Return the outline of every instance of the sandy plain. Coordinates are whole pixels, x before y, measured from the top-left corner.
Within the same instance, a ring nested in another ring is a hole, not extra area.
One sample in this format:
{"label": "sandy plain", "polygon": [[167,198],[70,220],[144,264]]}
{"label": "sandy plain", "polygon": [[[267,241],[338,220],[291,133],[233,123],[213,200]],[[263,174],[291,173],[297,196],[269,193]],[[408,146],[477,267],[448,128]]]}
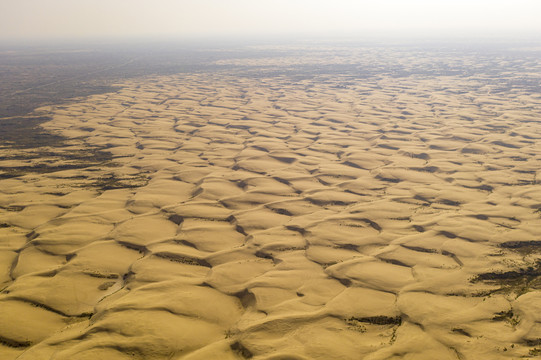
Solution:
{"label": "sandy plain", "polygon": [[[418,75],[396,78],[383,75],[361,80],[340,76],[323,76],[297,81],[286,76],[250,78],[220,72],[150,77],[126,81],[118,92],[96,95],[65,105],[37,109],[54,118],[43,127],[90,146],[103,146],[114,155],[113,164],[0,179],[0,358],[5,359],[501,359],[535,358],[541,354],[541,192],[538,179],[541,160],[541,96],[523,91],[496,92],[478,79],[449,76],[434,77]],[[21,163],[3,160],[3,170]]]}

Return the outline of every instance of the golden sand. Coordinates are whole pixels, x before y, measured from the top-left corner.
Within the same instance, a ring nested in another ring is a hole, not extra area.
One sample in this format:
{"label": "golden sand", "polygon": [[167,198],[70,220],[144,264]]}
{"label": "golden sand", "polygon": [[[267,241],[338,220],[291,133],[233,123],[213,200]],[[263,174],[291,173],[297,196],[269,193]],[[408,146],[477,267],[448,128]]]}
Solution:
{"label": "golden sand", "polygon": [[541,160],[540,97],[523,93],[495,93],[473,81],[446,76],[436,80],[421,76],[356,80],[329,76],[293,82],[286,77],[256,79],[216,73],[152,77],[127,81],[119,92],[93,96],[71,104],[37,109],[54,117],[45,128],[71,138],[83,137],[88,144],[106,146],[115,157],[113,166],[97,166],[0,180],[0,359],[67,359],[504,359],[532,358],[541,353],[541,263],[541,189],[538,182]]}

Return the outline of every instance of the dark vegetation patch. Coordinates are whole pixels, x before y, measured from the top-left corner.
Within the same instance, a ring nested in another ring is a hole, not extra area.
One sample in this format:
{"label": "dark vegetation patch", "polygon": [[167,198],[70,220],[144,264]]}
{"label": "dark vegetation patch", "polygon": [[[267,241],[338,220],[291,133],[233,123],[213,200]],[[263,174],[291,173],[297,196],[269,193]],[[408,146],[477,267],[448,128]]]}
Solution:
{"label": "dark vegetation patch", "polygon": [[132,176],[120,176],[113,174],[107,174],[103,176],[98,178],[87,186],[89,187],[96,188],[102,191],[120,189],[124,189],[135,188],[144,186],[148,183],[149,179],[145,176],[141,174],[136,175]]}
{"label": "dark vegetation patch", "polygon": [[535,240],[529,241],[511,241],[505,242],[500,244],[500,247],[513,250],[518,252],[522,254],[541,253],[541,241]]}
{"label": "dark vegetation patch", "polygon": [[327,206],[347,206],[355,202],[356,201],[344,201],[338,200],[318,199],[310,197],[308,197],[305,199],[315,205],[322,207]]}
{"label": "dark vegetation patch", "polygon": [[6,211],[19,212],[23,210],[24,210],[25,206],[13,205],[11,205],[4,208]]}
{"label": "dark vegetation patch", "polygon": [[293,214],[288,210],[283,208],[271,207],[267,206],[270,210],[278,214],[288,216],[293,216]]}
{"label": "dark vegetation patch", "polygon": [[463,262],[453,253],[445,250],[442,250],[441,253],[442,255],[451,257],[459,266],[463,266]]}
{"label": "dark vegetation patch", "polygon": [[493,141],[492,143],[499,146],[515,149],[519,149],[521,147],[513,144],[512,144],[501,141]]}
{"label": "dark vegetation patch", "polygon": [[537,260],[534,264],[514,270],[489,272],[479,274],[470,280],[473,283],[481,281],[493,285],[498,285],[499,288],[491,292],[513,293],[520,295],[533,290],[541,289],[541,260]]}
{"label": "dark vegetation patch", "polygon": [[366,223],[371,227],[376,230],[376,231],[381,232],[382,230],[381,226],[375,222],[369,219],[365,218],[361,219],[360,220]]}
{"label": "dark vegetation patch", "polygon": [[537,346],[541,345],[541,338],[536,338],[538,339],[528,339],[526,340],[526,344],[529,346]]}
{"label": "dark vegetation patch", "polygon": [[236,226],[235,224],[235,231],[241,234],[241,235],[248,236],[248,235],[242,226],[237,224]]}
{"label": "dark vegetation patch", "polygon": [[27,341],[20,341],[12,339],[7,338],[2,336],[0,336],[0,344],[12,348],[26,348],[31,346],[33,342]]}
{"label": "dark vegetation patch", "polygon": [[401,244],[401,246],[407,249],[414,251],[422,252],[427,253],[437,253],[437,250],[434,249],[424,248],[416,246],[412,246]]}
{"label": "dark vegetation patch", "polygon": [[410,168],[411,170],[421,172],[435,173],[435,172],[439,171],[439,168],[435,166],[427,166],[423,167],[414,167]]}
{"label": "dark vegetation patch", "polygon": [[396,259],[393,259],[381,257],[380,259],[385,262],[393,265],[405,267],[412,267],[405,263]]}
{"label": "dark vegetation patch", "polygon": [[395,317],[381,316],[373,316],[371,317],[352,317],[347,320],[348,321],[355,321],[367,323],[375,325],[401,325],[402,323],[402,318],[399,316]]}
{"label": "dark vegetation patch", "polygon": [[461,328],[453,328],[452,331],[453,332],[464,336],[471,337],[471,334],[465,330]]}
{"label": "dark vegetation patch", "polygon": [[399,148],[397,147],[386,144],[378,144],[377,147],[378,147],[390,150],[399,150]]}
{"label": "dark vegetation patch", "polygon": [[168,252],[160,252],[158,253],[154,253],[155,256],[174,262],[176,262],[188,265],[200,266],[207,267],[211,267],[211,266],[206,260],[193,257],[185,256]]}
{"label": "dark vegetation patch", "polygon": [[25,236],[29,242],[30,241],[36,239],[38,236],[39,238],[39,233],[34,232],[36,231],[32,231],[28,233]]}
{"label": "dark vegetation patch", "polygon": [[82,273],[89,276],[96,278],[107,279],[118,279],[119,277],[119,275],[115,273],[102,273],[95,271],[83,271]]}
{"label": "dark vegetation patch", "polygon": [[175,214],[173,214],[168,217],[168,220],[176,224],[177,225],[179,225],[183,223],[184,219],[181,215]]}
{"label": "dark vegetation patch", "polygon": [[398,183],[402,181],[401,179],[385,177],[377,174],[376,179],[387,182],[394,183]]}
{"label": "dark vegetation patch", "polygon": [[254,255],[259,258],[273,260],[275,259],[273,255],[267,252],[261,250],[257,250]]}
{"label": "dark vegetation patch", "polygon": [[347,287],[351,286],[352,282],[350,279],[342,278],[334,278],[338,281],[343,285]]}
{"label": "dark vegetation patch", "polygon": [[243,345],[239,342],[238,341],[233,343],[230,346],[231,350],[232,350],[245,359],[249,359],[253,357],[253,353]]}
{"label": "dark vegetation patch", "polygon": [[103,283],[98,286],[98,289],[103,291],[107,290],[111,287],[117,283],[113,281],[108,281]]}
{"label": "dark vegetation patch", "polygon": [[474,282],[479,281],[511,282],[519,280],[531,280],[537,277],[541,276],[541,272],[540,263],[537,263],[535,267],[534,266],[530,266],[526,268],[521,268],[521,269],[502,272],[492,272],[482,273],[478,275],[474,278]]}
{"label": "dark vegetation patch", "polygon": [[291,184],[288,180],[278,177],[273,177],[273,179],[285,185],[286,185],[290,186]]}
{"label": "dark vegetation patch", "polygon": [[141,254],[145,254],[149,253],[149,250],[145,247],[147,246],[131,243],[126,241],[116,240],[118,244],[127,248],[131,250],[137,251]]}
{"label": "dark vegetation patch", "polygon": [[307,234],[308,232],[305,228],[294,225],[287,225],[284,227],[288,230],[292,231],[297,232],[303,236]]}
{"label": "dark vegetation patch", "polygon": [[442,199],[437,202],[439,203],[450,206],[460,206],[460,202],[447,199]]}
{"label": "dark vegetation patch", "polygon": [[297,159],[292,157],[274,156],[270,156],[274,159],[287,164],[291,164],[297,160]]}
{"label": "dark vegetation patch", "polygon": [[344,161],[342,164],[346,166],[347,166],[359,169],[364,169],[361,166],[353,162],[349,161]]}
{"label": "dark vegetation patch", "polygon": [[461,153],[468,154],[480,154],[484,153],[484,151],[479,149],[471,148],[463,148],[462,150],[461,148]]}
{"label": "dark vegetation patch", "polygon": [[344,243],[346,244],[338,244],[334,246],[335,248],[339,249],[343,249],[351,251],[358,251],[359,246],[354,244]]}
{"label": "dark vegetation patch", "polygon": [[254,294],[247,289],[245,289],[237,293],[233,294],[233,296],[237,297],[240,301],[243,307],[246,308],[253,306],[256,304],[256,298]]}
{"label": "dark vegetation patch", "polygon": [[429,160],[430,158],[429,154],[425,153],[420,153],[418,154],[411,154],[411,157],[420,159],[425,160]]}
{"label": "dark vegetation patch", "polygon": [[269,150],[266,148],[261,146],[255,145],[251,145],[251,147],[255,149],[263,152],[267,152],[268,154]]}
{"label": "dark vegetation patch", "polygon": [[494,187],[490,185],[482,184],[483,185],[475,186],[469,186],[463,185],[463,187],[471,189],[477,189],[483,191],[492,192],[494,189]]}
{"label": "dark vegetation patch", "polygon": [[495,321],[504,321],[509,323],[513,325],[517,325],[519,323],[519,319],[517,315],[511,309],[507,311],[503,311],[496,313],[492,320]]}
{"label": "dark vegetation patch", "polygon": [[451,239],[457,238],[457,235],[451,232],[445,231],[440,231],[439,234]]}

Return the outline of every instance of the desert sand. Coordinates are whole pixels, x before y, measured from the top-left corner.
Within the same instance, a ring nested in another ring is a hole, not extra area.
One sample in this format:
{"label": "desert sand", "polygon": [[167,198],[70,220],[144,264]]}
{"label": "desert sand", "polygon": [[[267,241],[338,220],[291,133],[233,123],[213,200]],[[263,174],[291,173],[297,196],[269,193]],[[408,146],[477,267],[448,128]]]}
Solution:
{"label": "desert sand", "polygon": [[[44,173],[36,173],[0,180],[0,359],[69,359],[515,359],[541,356],[541,188],[538,181],[541,162],[541,96],[523,91],[499,92],[475,78],[412,75],[398,78],[384,75],[360,80],[337,75],[293,80],[289,76],[252,77],[216,72],[127,79],[116,92],[92,96],[59,106],[42,107],[35,112],[53,116],[44,128],[84,144],[73,147],[103,146],[114,155],[110,164]],[[5,169],[19,163],[8,159],[0,165]]]}

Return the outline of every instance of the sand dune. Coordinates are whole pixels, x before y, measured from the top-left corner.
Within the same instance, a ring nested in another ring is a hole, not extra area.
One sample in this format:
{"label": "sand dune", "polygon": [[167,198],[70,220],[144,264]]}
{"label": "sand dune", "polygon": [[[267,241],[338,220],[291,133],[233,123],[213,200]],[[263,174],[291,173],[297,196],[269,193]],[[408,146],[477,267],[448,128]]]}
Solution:
{"label": "sand dune", "polygon": [[22,176],[0,180],[0,358],[11,359],[474,359],[531,358],[541,354],[541,320],[539,316],[541,199],[538,175],[541,162],[540,97],[525,92],[513,97],[490,92],[475,80],[448,76],[435,79],[418,76],[355,80],[332,76],[292,82],[286,77],[257,79],[205,73],[144,78],[127,81],[118,92],[91,96],[71,104],[37,109],[54,117],[44,128],[71,138],[84,137],[88,146],[104,146],[114,155],[114,166],[98,166]]}

